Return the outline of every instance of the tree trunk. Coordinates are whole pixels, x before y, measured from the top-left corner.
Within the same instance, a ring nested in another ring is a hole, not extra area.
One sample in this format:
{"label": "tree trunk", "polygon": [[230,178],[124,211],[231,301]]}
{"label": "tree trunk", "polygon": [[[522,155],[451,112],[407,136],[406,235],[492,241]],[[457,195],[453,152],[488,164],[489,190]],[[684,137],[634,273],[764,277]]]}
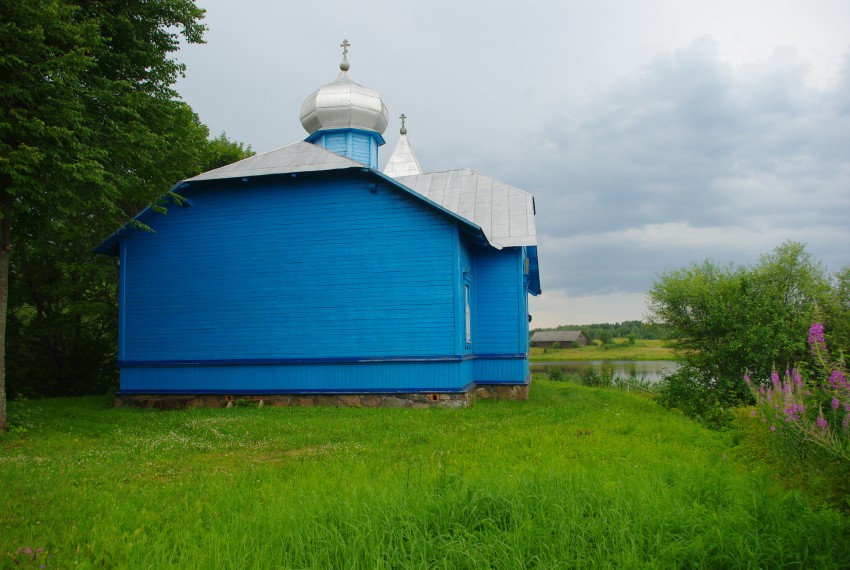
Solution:
{"label": "tree trunk", "polygon": [[6,331],[9,283],[9,268],[11,244],[10,239],[11,220],[13,203],[12,198],[8,191],[11,182],[8,175],[0,175],[0,221],[0,433],[8,430],[6,410],[6,381],[5,374],[6,340],[5,336]]}

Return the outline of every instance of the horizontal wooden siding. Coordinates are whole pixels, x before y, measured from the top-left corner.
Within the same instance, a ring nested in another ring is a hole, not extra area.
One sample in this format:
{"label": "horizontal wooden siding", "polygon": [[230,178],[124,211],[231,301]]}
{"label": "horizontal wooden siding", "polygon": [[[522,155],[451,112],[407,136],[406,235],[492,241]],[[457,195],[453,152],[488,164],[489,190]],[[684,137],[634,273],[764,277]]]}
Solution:
{"label": "horizontal wooden siding", "polygon": [[122,361],[197,359],[201,360],[315,357],[349,357],[454,354],[454,320],[453,223],[410,198],[381,184],[332,182],[305,184],[294,181],[258,184],[253,181],[228,187],[190,192],[191,208],[171,208],[166,216],[153,218],[150,223],[157,233],[133,232],[127,236],[122,259]]}

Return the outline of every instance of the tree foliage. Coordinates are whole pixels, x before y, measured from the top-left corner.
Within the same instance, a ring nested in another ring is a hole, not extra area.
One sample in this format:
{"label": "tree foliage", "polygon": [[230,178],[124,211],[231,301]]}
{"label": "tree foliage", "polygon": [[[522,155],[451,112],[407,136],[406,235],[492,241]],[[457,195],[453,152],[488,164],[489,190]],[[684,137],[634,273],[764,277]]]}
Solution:
{"label": "tree foliage", "polygon": [[806,333],[817,312],[825,313],[827,326],[835,330],[845,327],[836,308],[841,305],[840,281],[831,280],[824,267],[798,242],[785,242],[751,266],[719,265],[710,260],[661,274],[648,293],[650,312],[654,320],[672,326],[679,337],[672,342],[683,365],[667,386],[667,402],[695,414],[705,414],[713,405],[726,406],[749,401],[750,393],[743,380],[746,373],[755,378],[768,378],[773,370],[787,370],[808,357],[805,343]]}
{"label": "tree foliage", "polygon": [[[208,130],[186,104],[179,100],[173,86],[185,67],[172,57],[181,42],[202,42],[204,13],[190,0],[117,1],[0,0],[0,209],[3,239],[0,245],[0,305],[8,310],[8,385],[11,393],[72,394],[103,390],[113,382],[116,336],[117,262],[91,254],[93,246],[182,178],[251,154],[250,149],[228,141],[224,134],[210,142]],[[5,397],[5,377],[0,376],[0,397]],[[5,311],[0,311],[0,328],[7,322]],[[0,329],[0,346],[5,333]]]}

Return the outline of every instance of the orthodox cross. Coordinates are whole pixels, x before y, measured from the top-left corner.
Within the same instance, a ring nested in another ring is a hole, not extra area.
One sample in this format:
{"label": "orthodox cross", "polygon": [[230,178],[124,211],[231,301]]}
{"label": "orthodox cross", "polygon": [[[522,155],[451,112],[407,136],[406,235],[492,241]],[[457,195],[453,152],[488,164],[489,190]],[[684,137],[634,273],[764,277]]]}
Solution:
{"label": "orthodox cross", "polygon": [[347,71],[350,69],[350,65],[347,59],[348,47],[351,45],[346,38],[340,45],[343,49],[343,60],[340,64],[340,69],[343,71]]}
{"label": "orthodox cross", "polygon": [[401,123],[401,125],[400,134],[404,135],[408,132],[405,126],[406,115],[402,113],[400,117]]}

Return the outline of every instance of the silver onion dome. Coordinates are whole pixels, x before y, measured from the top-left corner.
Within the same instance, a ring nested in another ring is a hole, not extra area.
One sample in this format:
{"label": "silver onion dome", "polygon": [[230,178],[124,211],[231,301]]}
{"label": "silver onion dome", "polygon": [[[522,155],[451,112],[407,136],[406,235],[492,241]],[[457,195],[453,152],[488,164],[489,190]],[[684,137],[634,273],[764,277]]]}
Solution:
{"label": "silver onion dome", "polygon": [[341,45],[344,49],[342,62],[340,66],[341,71],[334,81],[321,87],[306,98],[300,108],[300,122],[309,135],[321,130],[348,128],[355,128],[383,133],[388,125],[388,111],[377,91],[356,82],[348,76],[350,65],[347,59],[347,52],[349,44],[346,39]]}

